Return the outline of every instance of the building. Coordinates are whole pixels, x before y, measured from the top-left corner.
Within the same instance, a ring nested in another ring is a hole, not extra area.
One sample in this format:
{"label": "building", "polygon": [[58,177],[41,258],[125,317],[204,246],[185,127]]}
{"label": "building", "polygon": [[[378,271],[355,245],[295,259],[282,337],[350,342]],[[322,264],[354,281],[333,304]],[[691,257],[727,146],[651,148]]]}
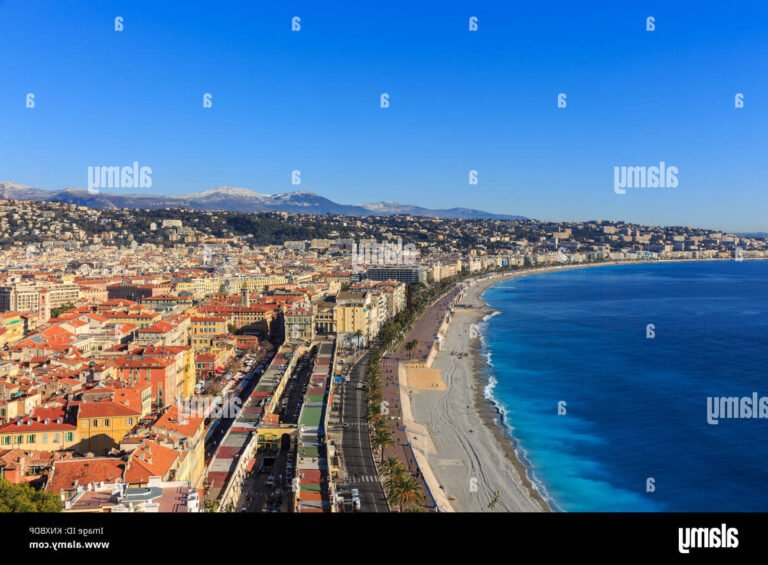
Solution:
{"label": "building", "polygon": [[427,283],[427,274],[424,268],[419,266],[392,265],[394,266],[379,266],[367,268],[366,277],[371,280],[383,281],[392,280],[407,284],[420,283]]}
{"label": "building", "polygon": [[40,310],[40,301],[41,293],[45,297],[47,305],[51,310],[69,304],[75,304],[79,299],[80,291],[79,286],[68,284],[12,284],[12,285],[0,287],[0,312],[13,311],[19,312],[36,311]]}
{"label": "building", "polygon": [[138,424],[142,414],[139,408],[118,402],[110,399],[92,402],[82,402],[76,405],[76,419],[80,440],[75,446],[76,450],[83,453],[105,454],[119,445],[121,440]]}
{"label": "building", "polygon": [[291,307],[284,313],[285,333],[286,339],[297,341],[311,340],[315,334],[315,317],[313,312],[310,308],[296,307]]}
{"label": "building", "polygon": [[334,310],[336,331],[338,336],[343,339],[349,341],[355,339],[361,345],[367,342],[374,334],[374,328],[378,327],[378,314],[370,292],[362,290],[358,291],[349,290],[338,292],[336,299],[336,306]]}
{"label": "building", "polygon": [[74,448],[79,440],[79,434],[77,426],[66,420],[62,409],[39,409],[29,416],[24,416],[16,420],[0,426],[0,449],[15,449],[45,451],[54,451]]}

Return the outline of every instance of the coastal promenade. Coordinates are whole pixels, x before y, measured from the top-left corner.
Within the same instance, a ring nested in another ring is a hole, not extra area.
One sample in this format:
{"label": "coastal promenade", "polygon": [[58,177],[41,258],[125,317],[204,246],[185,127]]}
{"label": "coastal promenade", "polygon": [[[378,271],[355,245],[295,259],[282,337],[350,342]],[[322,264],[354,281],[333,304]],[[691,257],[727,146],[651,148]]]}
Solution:
{"label": "coastal promenade", "polygon": [[[450,511],[450,507],[440,494],[434,492],[436,484],[429,468],[425,468],[426,461],[420,462],[417,454],[414,449],[407,427],[410,416],[407,396],[403,398],[404,390],[402,379],[402,364],[428,364],[434,354],[439,329],[444,324],[447,312],[461,293],[461,287],[455,287],[439,298],[423,312],[399,347],[382,358],[381,375],[383,396],[386,403],[386,413],[394,445],[385,449],[384,457],[397,457],[422,486],[425,502],[424,509]],[[406,344],[416,339],[417,345],[413,350],[407,351]]]}
{"label": "coastal promenade", "polygon": [[424,460],[439,485],[437,497],[447,499],[454,511],[485,512],[530,512],[548,510],[547,505],[528,479],[525,468],[518,459],[511,439],[496,422],[498,415],[484,396],[484,383],[481,376],[485,360],[480,357],[479,322],[492,313],[481,297],[487,288],[511,277],[511,275],[497,276],[470,281],[454,309],[431,367],[442,379],[439,387],[408,387],[413,443],[419,446]]}

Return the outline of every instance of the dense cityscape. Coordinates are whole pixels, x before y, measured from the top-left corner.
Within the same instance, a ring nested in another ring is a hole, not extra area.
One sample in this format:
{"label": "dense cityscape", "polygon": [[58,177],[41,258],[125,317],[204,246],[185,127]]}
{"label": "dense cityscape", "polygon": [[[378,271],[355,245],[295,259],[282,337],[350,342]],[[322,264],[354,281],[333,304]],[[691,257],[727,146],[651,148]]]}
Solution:
{"label": "dense cityscape", "polygon": [[3,200],[0,211],[0,476],[22,490],[7,510],[85,512],[195,512],[206,511],[315,512],[432,510],[440,506],[408,441],[402,438],[399,391],[386,388],[396,367],[421,360],[427,368],[440,344],[442,322],[450,317],[461,290],[478,278],[509,271],[605,262],[765,258],[766,241],[704,229],[644,226],[607,221],[554,223],[529,220],[458,220],[411,216],[368,217],[168,210],[93,209],[72,204]]}

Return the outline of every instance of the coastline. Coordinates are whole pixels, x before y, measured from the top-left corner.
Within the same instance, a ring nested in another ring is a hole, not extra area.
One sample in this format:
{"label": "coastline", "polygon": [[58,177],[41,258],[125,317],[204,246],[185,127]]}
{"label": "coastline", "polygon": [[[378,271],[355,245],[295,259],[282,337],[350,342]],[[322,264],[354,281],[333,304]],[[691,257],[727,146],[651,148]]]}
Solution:
{"label": "coastline", "polygon": [[482,297],[488,289],[506,281],[531,275],[576,269],[656,263],[706,262],[710,260],[634,261],[559,265],[493,275],[471,280],[457,304],[443,336],[442,345],[431,367],[441,370],[445,390],[418,390],[402,382],[401,396],[407,405],[411,423],[420,432],[414,433],[415,445],[420,445],[420,464],[437,487],[444,510],[464,512],[507,511],[559,511],[549,503],[531,475],[530,465],[521,452],[510,423],[493,397],[486,396],[489,368],[488,361],[484,355],[482,338],[478,326],[495,313]]}

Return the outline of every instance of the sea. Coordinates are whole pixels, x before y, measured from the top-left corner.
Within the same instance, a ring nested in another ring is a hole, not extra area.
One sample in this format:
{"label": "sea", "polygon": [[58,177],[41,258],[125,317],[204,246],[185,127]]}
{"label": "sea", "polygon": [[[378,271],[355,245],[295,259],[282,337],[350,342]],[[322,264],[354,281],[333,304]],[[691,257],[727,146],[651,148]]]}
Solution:
{"label": "sea", "polygon": [[498,409],[500,425],[504,425],[536,487],[556,511],[768,511],[768,421],[758,410],[730,413],[734,418],[714,418],[708,404],[720,407],[721,398],[757,398],[768,397],[768,262],[730,260],[605,266],[534,274],[506,281],[487,290],[483,298],[496,313],[481,325],[484,352],[487,359],[485,394]]}

